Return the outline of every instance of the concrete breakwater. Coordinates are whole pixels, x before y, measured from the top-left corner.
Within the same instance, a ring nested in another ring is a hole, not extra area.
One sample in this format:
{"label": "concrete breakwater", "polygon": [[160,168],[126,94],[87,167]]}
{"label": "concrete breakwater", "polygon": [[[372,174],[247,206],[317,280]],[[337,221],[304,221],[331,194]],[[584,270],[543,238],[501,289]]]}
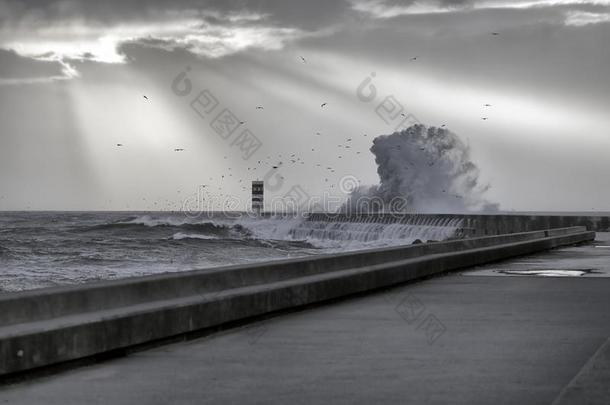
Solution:
{"label": "concrete breakwater", "polygon": [[[346,214],[338,213],[310,213],[305,221],[313,224],[320,223],[349,223],[372,224],[403,224],[426,227],[455,227],[455,237],[461,237],[495,235],[567,227],[584,226],[587,230],[601,232],[610,230],[610,216],[569,215],[550,215],[494,214],[412,214],[390,213],[350,213]],[[316,225],[309,225],[313,229]]]}
{"label": "concrete breakwater", "polygon": [[594,234],[583,227],[554,229],[353,252],[220,268],[212,270],[168,274],[0,295],[0,376],[90,356],[274,312],[307,305],[410,281],[443,272],[594,239]]}

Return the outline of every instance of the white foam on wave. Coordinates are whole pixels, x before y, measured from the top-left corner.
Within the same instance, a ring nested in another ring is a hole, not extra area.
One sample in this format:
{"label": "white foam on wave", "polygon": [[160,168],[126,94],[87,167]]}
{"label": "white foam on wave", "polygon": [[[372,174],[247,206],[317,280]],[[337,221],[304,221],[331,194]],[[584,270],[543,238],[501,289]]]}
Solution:
{"label": "white foam on wave", "polygon": [[143,215],[128,221],[119,222],[119,224],[127,224],[142,225],[150,227],[163,226],[174,226],[178,227],[184,225],[195,225],[210,224],[216,226],[225,226],[228,224],[207,218],[203,219],[193,218],[189,218],[185,216],[165,216],[157,218],[154,218],[149,215]]}
{"label": "white foam on wave", "polygon": [[178,232],[173,235],[172,238],[174,240],[195,239],[208,240],[220,239],[216,236],[212,235],[197,234],[187,233]]}

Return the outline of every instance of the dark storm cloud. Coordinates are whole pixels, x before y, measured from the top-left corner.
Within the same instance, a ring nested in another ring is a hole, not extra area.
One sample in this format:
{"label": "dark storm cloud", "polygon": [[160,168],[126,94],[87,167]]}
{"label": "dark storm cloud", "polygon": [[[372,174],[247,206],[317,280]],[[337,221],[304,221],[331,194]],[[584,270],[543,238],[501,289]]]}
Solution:
{"label": "dark storm cloud", "polygon": [[[442,30],[436,19],[438,15],[450,15],[453,19],[449,24],[462,19],[464,15],[475,18],[468,23],[474,28],[486,23],[496,23],[499,28],[506,24],[503,13],[513,11],[535,15],[539,20],[531,20],[530,24],[550,23],[580,26],[610,22],[610,0],[569,1],[565,0],[546,2],[539,0],[439,0],[426,2],[389,0],[294,1],[276,0],[209,0],[205,1],[179,0],[173,2],[155,1],[121,1],[113,0],[101,2],[71,1],[46,1],[37,0],[26,3],[12,1],[0,2],[0,31],[4,38],[0,46],[6,48],[19,44],[19,54],[30,56],[35,52],[57,51],[59,59],[87,59],[114,63],[122,61],[113,49],[123,42],[141,42],[149,46],[158,46],[164,49],[184,48],[200,56],[219,57],[253,48],[278,50],[288,44],[314,37],[325,37],[342,31],[355,21],[361,34],[371,27],[362,19],[383,20],[385,29],[417,38],[421,33],[409,33],[409,28],[390,24],[414,16],[418,20],[410,20],[408,24],[420,26],[424,33]],[[520,29],[524,24],[513,19],[511,28]],[[460,28],[461,34],[469,34],[467,26]],[[107,42],[102,50],[101,38],[106,38]],[[48,49],[43,47],[48,40]],[[404,43],[412,39],[406,37]]]}
{"label": "dark storm cloud", "polygon": [[140,42],[150,47],[157,46],[164,49],[184,48],[199,56],[220,57],[250,49],[276,50],[306,37],[328,35],[341,20],[341,13],[350,12],[350,4],[344,1],[326,2],[322,0],[303,2],[290,2],[279,0],[228,1],[213,0],[205,1],[179,0],[174,2],[148,1],[111,1],[100,2],[56,1],[33,1],[26,4],[13,1],[0,1],[0,48],[15,48],[24,56],[37,56],[43,53],[55,52],[57,60],[90,60],[109,63],[125,62],[115,50],[124,42]]}
{"label": "dark storm cloud", "polygon": [[39,60],[21,56],[13,50],[0,49],[0,82],[23,82],[41,80],[63,77],[64,75],[63,67],[59,62]]}
{"label": "dark storm cloud", "polygon": [[193,0],[161,1],[123,1],[119,0],[99,1],[59,1],[33,0],[26,3],[6,1],[4,8],[0,8],[0,22],[8,23],[10,19],[30,18],[45,21],[54,21],[82,16],[91,22],[114,23],[118,21],[144,21],[161,14],[171,17],[172,13],[187,11],[197,12],[218,13],[211,19],[224,20],[223,16],[241,12],[248,12],[268,15],[274,23],[306,29],[313,29],[336,22],[337,18],[349,8],[349,3],[344,0],[329,1],[321,0],[298,1],[272,0],[217,0],[197,1]]}
{"label": "dark storm cloud", "polygon": [[[396,69],[416,73],[458,85],[472,84],[488,88],[510,90],[518,89],[523,94],[535,94],[571,104],[579,104],[581,100],[587,100],[592,105],[607,105],[610,101],[610,82],[607,78],[610,61],[610,49],[602,44],[610,43],[610,24],[597,24],[575,27],[564,25],[564,8],[538,8],[528,9],[482,9],[464,13],[442,13],[426,15],[406,15],[367,25],[365,29],[360,25],[348,27],[329,38],[305,40],[310,47],[331,52],[339,49],[342,54],[354,57],[367,54],[371,71],[391,66]],[[416,62],[408,61],[413,56],[419,56]],[[491,32],[500,32],[494,37]]]}
{"label": "dark storm cloud", "polygon": [[[55,57],[61,61],[89,60],[101,62],[129,62],[123,45],[132,44],[169,51],[181,49],[200,57],[221,57],[249,50],[280,50],[289,44],[299,42],[304,46],[352,56],[365,55],[379,64],[390,63],[400,65],[406,56],[418,54],[423,60],[411,69],[423,67],[428,71],[460,78],[476,77],[478,82],[520,84],[560,92],[599,95],[607,94],[608,86],[602,66],[607,66],[610,56],[599,44],[609,40],[605,22],[610,20],[609,1],[555,1],[551,2],[514,0],[442,0],[426,2],[390,0],[308,1],[265,0],[151,1],[119,1],[91,2],[34,0],[26,4],[18,2],[0,2],[0,16],[11,17],[11,22],[6,21],[3,28],[6,33],[18,22],[36,32],[37,27],[51,28],[30,39],[29,44],[45,40],[48,33],[68,45],[74,42],[78,51],[69,52],[70,45]],[[30,56],[55,50],[52,42],[46,50],[41,43],[33,50],[20,54]],[[99,38],[109,33],[114,36],[113,43],[103,49],[97,48]],[[19,43],[29,32],[16,32],[13,41]],[[501,30],[501,36],[492,40],[489,33]],[[75,21],[83,24],[72,32],[70,27]],[[43,66],[61,66],[56,62],[43,62]],[[88,43],[82,43],[78,35],[81,31]],[[55,24],[65,28],[59,35]]]}

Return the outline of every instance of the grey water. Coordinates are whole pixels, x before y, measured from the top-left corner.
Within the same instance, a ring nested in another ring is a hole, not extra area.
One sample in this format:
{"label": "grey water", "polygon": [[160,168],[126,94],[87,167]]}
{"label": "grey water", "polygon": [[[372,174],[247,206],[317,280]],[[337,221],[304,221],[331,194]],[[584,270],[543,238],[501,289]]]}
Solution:
{"label": "grey water", "polygon": [[228,215],[219,213],[197,217],[177,212],[0,212],[0,291],[14,291],[144,275],[212,268],[227,265],[305,256],[373,247],[407,244],[419,238],[441,240],[451,236],[460,223],[452,221],[442,225],[422,225],[363,223],[341,223],[308,221],[302,217],[275,217],[255,218],[245,215]]}

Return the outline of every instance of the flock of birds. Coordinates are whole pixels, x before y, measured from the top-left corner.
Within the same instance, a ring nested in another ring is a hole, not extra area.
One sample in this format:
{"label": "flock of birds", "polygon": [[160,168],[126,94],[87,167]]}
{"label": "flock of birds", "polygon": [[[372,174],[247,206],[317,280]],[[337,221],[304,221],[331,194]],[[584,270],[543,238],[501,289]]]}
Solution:
{"label": "flock of birds", "polygon": [[[312,156],[306,157],[297,153],[285,154],[278,154],[274,157],[269,155],[246,168],[246,175],[259,178],[267,174],[270,169],[277,171],[281,168],[296,167],[308,164],[311,158],[317,157],[315,146],[311,151]],[[209,183],[199,186],[205,190],[206,207],[210,209],[222,209],[227,197],[234,197],[229,193],[225,193],[226,188],[225,179],[233,177],[233,171],[230,166],[227,172],[217,178],[209,177]],[[341,149],[336,156],[337,159],[342,159],[350,154],[359,156],[364,151],[368,150],[368,142],[364,150],[358,150],[353,138],[347,138],[343,143],[337,144],[336,148]],[[322,177],[325,183],[331,182],[330,188],[334,190],[335,186],[331,181],[331,176],[336,173],[337,169],[331,165],[317,162],[311,167],[323,171]],[[166,199],[163,209],[172,211],[178,208],[175,201]],[[238,179],[239,186],[242,191],[249,191],[249,186],[243,180]],[[175,152],[185,152],[185,148],[180,147],[172,149]],[[319,108],[324,109],[328,106],[328,102],[322,102]],[[302,64],[308,64],[306,57],[300,56]],[[256,105],[255,109],[261,111],[265,109],[263,105]],[[418,60],[420,56],[414,56],[409,59],[413,62]],[[148,208],[159,208],[158,201]],[[489,108],[493,106],[486,102],[482,107]],[[150,98],[146,95],[142,95],[143,99],[149,102]],[[124,147],[124,143],[117,143],[116,147]],[[281,180],[285,180],[285,176],[277,174]],[[431,161],[427,165],[433,167],[435,162]],[[446,128],[447,124],[441,124],[439,128]],[[317,131],[315,135],[321,137],[322,133]],[[485,116],[481,120],[488,121],[489,117]],[[492,35],[496,36],[500,34],[493,31]],[[456,198],[463,198],[463,196],[452,195]],[[177,194],[181,194],[183,190],[177,190]],[[400,150],[401,146],[397,144],[396,149]],[[363,138],[369,137],[367,134],[363,134]],[[246,121],[239,121],[240,126]],[[141,200],[147,202],[146,197]],[[407,117],[403,112],[402,116]],[[446,193],[447,189],[441,192]],[[228,156],[224,156],[225,161]],[[413,162],[408,162],[413,166]]]}

